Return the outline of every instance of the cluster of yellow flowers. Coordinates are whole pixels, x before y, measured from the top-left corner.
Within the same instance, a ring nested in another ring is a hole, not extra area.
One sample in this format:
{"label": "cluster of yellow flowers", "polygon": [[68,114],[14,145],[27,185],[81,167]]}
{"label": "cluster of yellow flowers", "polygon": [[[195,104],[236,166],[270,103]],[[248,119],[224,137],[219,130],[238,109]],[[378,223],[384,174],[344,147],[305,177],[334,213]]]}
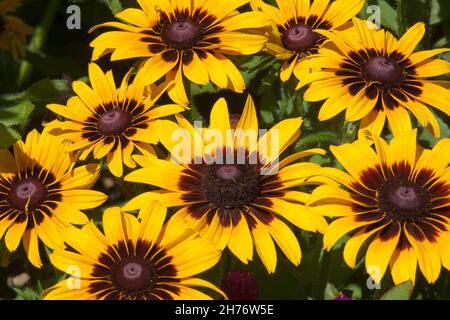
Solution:
{"label": "cluster of yellow flowers", "polygon": [[[390,33],[356,17],[364,4],[364,0],[276,0],[277,8],[259,0],[137,0],[140,8],[125,9],[116,16],[121,22],[109,22],[92,28],[111,27],[117,30],[100,34],[92,43],[94,61],[111,53],[111,60],[140,58],[137,70],[130,70],[118,86],[111,71],[104,72],[93,61],[89,66],[90,86],[80,81],[73,82],[74,95],[65,105],[51,104],[47,108],[66,119],[48,123],[42,133],[34,131],[14,145],[14,154],[0,150],[0,234],[10,252],[16,251],[21,239],[31,263],[37,267],[42,266],[38,248],[39,239],[51,250],[50,261],[57,268],[79,279],[75,286],[73,279],[64,280],[45,292],[47,299],[206,299],[210,296],[192,287],[205,287],[225,296],[215,285],[194,276],[214,266],[226,248],[243,263],[253,260],[254,248],[269,274],[275,272],[277,263],[275,243],[293,264],[299,265],[301,260],[300,246],[290,224],[302,230],[324,233],[324,247],[328,250],[347,233],[357,230],[345,243],[344,260],[354,268],[362,244],[370,242],[365,256],[366,270],[377,270],[371,277],[379,283],[389,266],[395,284],[415,279],[417,263],[428,282],[436,282],[442,266],[450,270],[450,139],[441,139],[430,151],[417,144],[417,132],[410,119],[410,113],[437,138],[441,135],[439,125],[428,105],[450,116],[450,93],[447,82],[427,79],[450,72],[450,62],[432,57],[450,49],[438,49],[414,52],[425,31],[423,23],[414,24],[399,40]],[[358,139],[350,144],[332,146],[330,150],[346,171],[298,160],[315,154],[324,155],[326,150],[312,149],[293,153],[278,162],[279,156],[300,137],[301,118],[284,119],[254,141],[246,133],[259,131],[256,107],[249,95],[240,117],[230,116],[225,99],[219,99],[211,110],[208,128],[199,130],[181,115],[190,105],[184,86],[187,81],[202,85],[209,83],[238,92],[246,90],[242,74],[229,57],[235,55],[252,55],[261,51],[283,61],[279,76],[283,82],[295,77],[298,81],[297,90],[307,86],[303,99],[312,102],[323,101],[318,120],[327,120],[345,110],[346,121],[360,121]],[[158,187],[138,195],[120,208],[108,208],[103,215],[103,232],[81,211],[103,205],[108,196],[91,189],[99,177],[100,167],[97,163],[74,166],[79,161],[85,161],[92,153],[95,160],[105,159],[110,172],[119,179]],[[231,138],[213,142],[212,154],[205,147],[212,130]],[[393,137],[389,144],[380,137],[387,119]],[[181,161],[175,132],[181,132],[186,141]],[[159,143],[166,149],[170,158],[161,158],[153,146]],[[172,99],[172,104],[156,105],[165,93]],[[316,187],[312,193],[298,191],[304,185]],[[230,156],[243,155],[244,162],[228,161]],[[177,211],[166,220],[167,207],[176,207]],[[209,162],[211,154],[225,161]],[[124,165],[133,170],[124,176]],[[325,217],[338,217],[329,224]]]}

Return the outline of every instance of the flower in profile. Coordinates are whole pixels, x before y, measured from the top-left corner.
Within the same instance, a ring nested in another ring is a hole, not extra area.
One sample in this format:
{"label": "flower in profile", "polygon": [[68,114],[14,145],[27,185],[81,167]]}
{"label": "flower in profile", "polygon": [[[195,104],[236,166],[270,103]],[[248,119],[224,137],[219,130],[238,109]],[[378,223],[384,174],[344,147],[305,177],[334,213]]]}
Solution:
{"label": "flower in profile", "polygon": [[22,21],[22,20],[14,16],[7,14],[14,11],[21,0],[5,0],[0,2],[0,50],[11,50],[14,59],[17,60],[25,55],[25,51],[26,37],[33,33],[33,29]]}
{"label": "flower in profile", "polygon": [[281,81],[287,81],[291,76],[293,71],[301,83],[310,70],[300,68],[301,63],[310,56],[316,54],[327,38],[321,34],[316,32],[318,30],[344,30],[351,26],[348,22],[360,11],[364,3],[364,0],[336,0],[330,4],[330,0],[313,0],[311,4],[309,0],[276,0],[278,8],[265,3],[261,0],[252,0],[251,2],[253,9],[264,12],[270,16],[273,23],[273,25],[267,28],[268,41],[265,46],[268,53],[283,61],[280,75]]}
{"label": "flower in profile", "polygon": [[95,159],[106,158],[107,165],[112,174],[120,178],[123,174],[123,164],[133,169],[136,165],[131,156],[135,148],[144,154],[155,154],[151,144],[157,144],[158,140],[154,131],[156,119],[177,113],[184,110],[181,106],[171,104],[154,107],[154,103],[165,89],[162,85],[154,90],[145,86],[142,80],[142,72],[136,75],[133,83],[129,83],[131,71],[124,78],[119,88],[117,88],[111,70],[105,74],[96,64],[92,63],[89,66],[89,76],[92,88],[80,81],[73,82],[72,86],[77,96],[72,97],[67,101],[67,105],[52,104],[48,105],[48,109],[68,119],[62,122],[56,120],[47,125],[53,134],[59,135],[65,139],[74,142],[68,149],[72,151],[80,151],[80,160],[85,160],[92,151]]}
{"label": "flower in profile", "polygon": [[[208,295],[191,287],[201,287],[211,289],[224,296],[221,290],[210,283],[194,276],[213,267],[220,258],[220,252],[210,240],[199,238],[197,234],[184,228],[184,222],[163,225],[167,210],[156,201],[151,201],[140,212],[141,221],[130,214],[122,212],[120,208],[108,208],[103,215],[103,234],[92,221],[81,229],[72,229],[66,235],[65,241],[73,250],[56,249],[50,256],[51,263],[60,270],[67,273],[76,270],[77,279],[69,278],[46,290],[44,299],[59,300],[91,300],[105,299],[120,300],[157,300],[180,299],[184,300],[203,299],[212,299]],[[74,280],[79,282],[74,286]]]}
{"label": "flower in profile", "polygon": [[450,185],[449,181],[450,139],[442,139],[431,149],[424,149],[417,144],[417,129],[395,137],[388,145],[382,138],[372,136],[375,151],[367,140],[358,140],[354,143],[331,147],[331,151],[348,172],[348,174],[334,168],[323,168],[321,174],[338,182],[342,186],[324,185],[314,190],[308,204],[316,213],[338,218],[329,225],[324,236],[324,247],[330,250],[339,239],[351,231],[356,231],[346,242],[343,254],[346,262],[351,268],[355,267],[359,250],[365,243],[369,243],[365,257],[366,268],[376,282],[380,282],[389,265],[395,285],[410,280],[415,281],[417,264],[428,282],[433,283],[438,278],[442,264],[445,268],[450,269],[450,253],[447,246],[450,240],[448,215],[450,211]]}
{"label": "flower in profile", "polygon": [[86,224],[90,220],[79,210],[94,208],[102,204],[108,197],[102,193],[90,189],[98,179],[100,168],[96,163],[73,168],[76,160],[72,154],[67,152],[68,144],[44,131],[41,135],[36,131],[31,131],[24,142],[20,141],[16,142],[13,147],[14,155],[7,150],[0,150],[0,238],[5,235],[6,248],[11,252],[16,251],[21,240],[30,261],[35,267],[41,267],[42,263],[39,254],[39,239],[48,247],[53,249],[64,246],[62,235],[73,224]]}
{"label": "flower in profile", "polygon": [[450,72],[450,62],[431,57],[450,50],[445,48],[414,52],[414,50],[424,35],[425,28],[423,23],[418,23],[411,27],[398,41],[389,31],[372,29],[367,22],[354,17],[353,21],[357,31],[350,33],[321,31],[321,34],[326,35],[338,49],[337,51],[324,49],[304,64],[306,68],[314,68],[304,83],[312,82],[303,97],[308,101],[318,101],[325,100],[319,112],[319,120],[328,120],[346,109],[346,121],[361,121],[361,131],[370,130],[376,135],[380,134],[387,119],[394,135],[412,129],[408,110],[414,115],[422,126],[426,127],[436,136],[441,135],[438,122],[427,106],[433,106],[450,116],[450,91],[445,88],[448,81],[437,82],[426,78],[442,75]]}
{"label": "flower in profile", "polygon": [[291,164],[297,159],[314,154],[324,154],[322,149],[313,149],[295,153],[278,163],[278,156],[291,145],[300,135],[301,118],[288,119],[280,122],[258,139],[259,130],[255,107],[250,95],[235,130],[230,130],[230,118],[226,101],[222,98],[217,101],[211,112],[209,128],[201,130],[192,126],[187,120],[178,116],[178,124],[165,119],[158,123],[159,137],[162,143],[171,154],[171,160],[161,160],[154,157],[135,156],[134,159],[144,168],[136,170],[125,177],[126,181],[143,183],[159,187],[162,190],[143,193],[132,200],[125,206],[126,210],[134,210],[142,207],[149,201],[156,198],[168,207],[181,207],[173,217],[186,220],[188,226],[199,232],[203,236],[210,238],[222,249],[228,247],[244,264],[253,259],[254,247],[269,273],[273,273],[276,267],[277,257],[273,239],[293,264],[299,265],[301,257],[300,248],[296,237],[282,219],[285,219],[300,228],[311,232],[322,231],[326,228],[326,221],[322,216],[310,214],[302,203],[309,194],[292,189],[307,184],[316,182],[309,178],[321,167],[317,164],[306,162]]}
{"label": "flower in profile", "polygon": [[247,271],[243,270],[233,270],[228,272],[222,280],[221,288],[230,300],[254,300],[258,299],[259,290],[258,289],[258,285],[255,276],[251,273]]}
{"label": "flower in profile", "polygon": [[246,4],[249,0],[212,0],[200,1],[150,0],[138,0],[141,9],[126,9],[115,16],[129,24],[109,22],[94,27],[91,32],[99,27],[111,27],[121,30],[105,32],[96,38],[91,44],[94,49],[92,60],[96,60],[104,55],[113,52],[110,60],[116,60],[141,57],[147,59],[142,65],[146,84],[153,83],[164,76],[167,81],[175,81],[168,92],[173,101],[185,106],[189,103],[183,84],[183,75],[192,82],[199,84],[213,83],[221,88],[228,88],[241,93],[245,87],[243,77],[227,55],[249,55],[260,51],[267,39],[263,36],[249,33],[248,29],[263,27],[269,23],[268,17],[262,13],[254,12],[239,13],[237,9]]}

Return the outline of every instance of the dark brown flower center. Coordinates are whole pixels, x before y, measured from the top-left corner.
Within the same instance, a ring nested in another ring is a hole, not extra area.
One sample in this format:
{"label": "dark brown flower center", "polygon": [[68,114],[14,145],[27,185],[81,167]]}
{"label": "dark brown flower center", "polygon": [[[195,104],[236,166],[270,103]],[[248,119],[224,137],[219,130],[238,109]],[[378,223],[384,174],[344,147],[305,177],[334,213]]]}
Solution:
{"label": "dark brown flower center", "polygon": [[107,111],[101,115],[97,125],[100,133],[104,135],[118,135],[125,131],[129,127],[131,123],[131,115],[128,111],[120,109],[116,109]]}
{"label": "dark brown flower center", "polygon": [[390,85],[398,83],[402,80],[403,73],[401,69],[397,63],[391,59],[382,56],[378,56],[369,59],[365,64],[362,69],[362,74],[365,79],[371,81],[377,81],[383,84]]}
{"label": "dark brown flower center", "polygon": [[292,28],[287,29],[283,32],[281,36],[282,42],[285,48],[292,51],[300,51],[312,48],[315,46],[320,37],[319,33],[315,33],[309,26],[301,25],[303,24],[299,24],[291,27]]}
{"label": "dark brown flower center", "polygon": [[250,204],[258,197],[260,188],[259,173],[258,165],[242,164],[213,164],[204,166],[202,180],[202,186],[207,199],[216,206],[228,209],[238,208]]}
{"label": "dark brown flower center", "polygon": [[198,24],[194,21],[188,20],[181,20],[172,22],[167,25],[162,32],[162,38],[165,43],[174,48],[179,49],[183,49],[190,48],[196,41],[200,33],[200,29]]}
{"label": "dark brown flower center", "polygon": [[149,289],[153,289],[156,281],[155,280],[156,276],[154,267],[151,262],[145,259],[137,257],[129,257],[122,260],[115,268],[113,272],[113,276],[116,283],[120,290],[131,292],[134,292]]}
{"label": "dark brown flower center", "polygon": [[388,213],[393,215],[396,217],[403,215],[421,215],[426,212],[430,204],[430,200],[428,192],[415,183],[407,180],[398,180],[389,182],[384,186],[380,193],[380,198],[379,200],[381,209]]}
{"label": "dark brown flower center", "polygon": [[24,210],[28,205],[28,208],[34,208],[41,203],[44,198],[45,198],[46,190],[43,184],[37,180],[33,178],[29,178],[18,182],[12,186],[11,190],[9,194],[9,200],[12,205],[19,210]]}

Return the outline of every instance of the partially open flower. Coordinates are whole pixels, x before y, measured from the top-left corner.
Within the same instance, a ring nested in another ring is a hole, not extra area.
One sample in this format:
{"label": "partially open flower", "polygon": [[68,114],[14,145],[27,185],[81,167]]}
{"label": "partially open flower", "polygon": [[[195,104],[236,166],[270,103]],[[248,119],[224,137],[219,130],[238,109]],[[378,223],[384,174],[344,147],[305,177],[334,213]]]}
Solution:
{"label": "partially open flower", "polygon": [[253,274],[247,271],[243,270],[234,270],[227,273],[222,280],[221,288],[230,300],[254,300],[258,299],[259,290],[258,285],[256,279]]}

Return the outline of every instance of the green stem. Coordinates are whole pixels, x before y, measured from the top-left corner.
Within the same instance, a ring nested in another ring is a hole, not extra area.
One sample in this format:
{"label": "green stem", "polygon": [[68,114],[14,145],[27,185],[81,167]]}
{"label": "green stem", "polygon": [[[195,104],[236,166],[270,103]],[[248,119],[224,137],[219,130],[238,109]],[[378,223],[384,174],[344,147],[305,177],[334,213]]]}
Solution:
{"label": "green stem", "polygon": [[332,253],[331,251],[325,251],[324,249],[321,261],[320,278],[320,284],[318,294],[319,292],[319,297],[317,298],[324,299],[324,294],[326,286],[328,282],[328,278],[330,261]]}
{"label": "green stem", "polygon": [[323,248],[322,244],[323,242],[321,236],[317,236],[314,244],[313,255],[311,261],[310,270],[312,285],[311,297],[315,299],[323,299],[322,281],[323,281],[322,269],[323,255],[322,256]]}
{"label": "green stem", "polygon": [[425,37],[425,45],[426,49],[431,49],[431,16],[432,4],[432,0],[426,0],[425,5],[425,9],[424,20],[426,28]]}
{"label": "green stem", "polygon": [[[33,52],[38,52],[41,48],[47,37],[49,29],[53,24],[59,8],[61,7],[62,0],[50,0],[41,22],[40,25],[35,28],[34,34],[28,46],[28,51]],[[20,66],[17,81],[17,86],[20,90],[27,78],[31,69],[31,64],[27,61],[23,61]]]}
{"label": "green stem", "polygon": [[232,270],[233,263],[232,262],[232,257],[233,259],[231,252],[228,250],[224,250],[222,254],[220,269],[220,280],[221,282],[223,278],[224,279],[228,272]]}
{"label": "green stem", "polygon": [[200,121],[202,120],[202,116],[198,110],[196,105],[194,101],[193,100],[192,93],[191,95],[192,89],[191,87],[192,85],[193,84],[187,81],[184,81],[184,84],[186,92],[187,97],[190,102],[189,107],[189,113],[190,119],[189,119],[191,122],[196,121]]}
{"label": "green stem", "polygon": [[397,0],[397,15],[399,30],[399,35],[401,35],[405,33],[406,29],[406,14],[404,6],[405,6],[403,0]]}

